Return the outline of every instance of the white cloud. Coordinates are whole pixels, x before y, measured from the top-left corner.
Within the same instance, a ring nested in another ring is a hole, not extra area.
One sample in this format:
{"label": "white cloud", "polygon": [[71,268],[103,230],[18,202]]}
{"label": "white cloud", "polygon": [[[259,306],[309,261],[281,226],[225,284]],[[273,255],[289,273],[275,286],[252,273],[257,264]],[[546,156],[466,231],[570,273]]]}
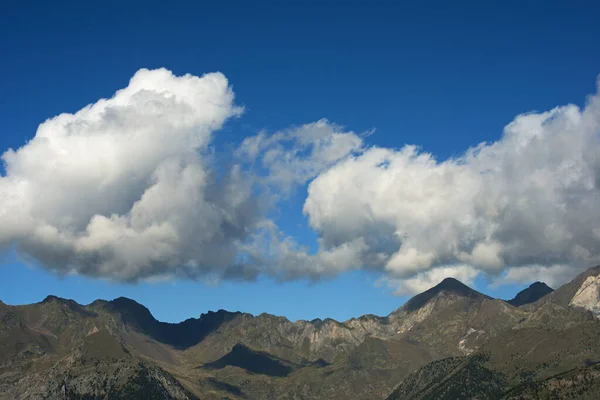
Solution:
{"label": "white cloud", "polygon": [[258,164],[262,172],[266,173],[266,183],[286,192],[312,179],[323,171],[349,155],[362,149],[363,143],[362,138],[353,132],[345,132],[343,127],[331,123],[324,118],[319,121],[292,128],[269,135],[264,131],[255,136],[246,137],[237,152],[239,157]]}
{"label": "white cloud", "polygon": [[[546,112],[520,115],[508,125],[499,141],[479,144],[455,159],[441,160],[411,144],[396,150],[365,145],[363,136],[324,120],[246,139],[234,153],[232,167],[223,169],[211,155],[212,137],[228,119],[242,114],[227,80],[222,74],[174,76],[169,70],[138,70],[127,87],[72,114],[61,114],[41,124],[32,140],[15,151],[9,149],[2,157],[7,174],[0,177],[0,247],[15,246],[21,254],[60,274],[74,273],[125,281],[176,276],[210,279],[251,279],[262,272],[282,280],[302,278],[317,279],[357,268],[378,271],[403,294],[421,291],[450,275],[469,283],[481,272],[504,282],[522,281],[535,274],[556,282],[600,261],[600,96],[592,95],[584,109],[569,105]],[[267,218],[285,196],[308,182],[308,193],[302,210],[318,236],[319,249],[313,253]]]}
{"label": "white cloud", "polygon": [[[234,95],[226,78],[220,72],[199,77],[188,75],[177,77],[165,69],[149,70],[142,69],[133,76],[127,87],[116,92],[112,98],[99,100],[73,114],[62,114],[41,123],[34,138],[16,151],[8,150],[2,157],[6,172],[0,179],[0,246],[15,246],[22,256],[61,274],[80,274],[123,281],[166,279],[175,276],[217,281],[221,279],[251,279],[261,272],[283,279],[329,275],[347,269],[355,251],[348,245],[320,252],[321,263],[312,263],[314,257],[291,239],[283,237],[277,227],[263,229],[273,224],[265,217],[280,195],[307,181],[363,145],[360,137],[324,120],[288,129],[269,136],[264,132],[245,140],[235,154],[233,166],[225,171],[211,156],[212,135],[230,118],[241,114],[242,109],[234,105]],[[260,246],[265,235],[273,254],[268,255],[269,248]],[[258,171],[249,163],[260,164]]]}
{"label": "white cloud", "polygon": [[189,75],[178,77],[163,69],[150,71],[142,69],[134,75],[126,88],[118,91],[109,99],[102,99],[72,114],[62,114],[41,124],[32,140],[16,151],[10,150],[3,154],[6,173],[0,180],[0,243],[16,245],[21,254],[59,273],[77,273],[126,281],[169,274],[202,275],[214,270],[243,274],[235,265],[236,241],[245,238],[246,230],[259,220],[258,204],[251,194],[251,186],[235,168],[217,183],[213,173],[208,148],[212,133],[223,125],[227,119],[240,114],[242,110],[234,105],[234,95],[225,77],[218,73],[197,77]]}
{"label": "white cloud", "polygon": [[250,239],[240,248],[240,254],[247,264],[261,266],[261,271],[280,281],[286,281],[305,278],[313,280],[318,280],[324,277],[331,277],[348,270],[364,268],[363,261],[365,254],[370,248],[360,239],[342,245],[335,248],[324,249],[322,246],[316,253],[311,253],[306,246],[301,245],[292,237],[282,232],[272,220],[264,219]]}
{"label": "white cloud", "polygon": [[334,248],[361,238],[371,244],[371,253],[377,253],[382,261],[378,267],[392,277],[407,279],[426,276],[443,267],[466,264],[477,270],[496,275],[507,268],[529,268],[534,265],[571,265],[573,275],[583,266],[590,266],[600,261],[600,242],[597,234],[600,219],[600,96],[593,95],[583,110],[573,105],[559,107],[547,112],[520,115],[505,128],[503,136],[497,142],[481,144],[467,151],[460,157],[439,162],[430,154],[408,145],[399,150],[372,147],[364,150],[361,154],[343,159],[311,182],[304,208],[311,225],[319,234],[324,249]]}
{"label": "white cloud", "polygon": [[572,279],[574,274],[584,272],[580,269],[565,265],[553,265],[549,266],[535,265],[516,268],[508,268],[504,274],[494,282],[494,286],[498,286],[511,283],[528,284],[537,281],[541,281],[553,288],[557,288]]}

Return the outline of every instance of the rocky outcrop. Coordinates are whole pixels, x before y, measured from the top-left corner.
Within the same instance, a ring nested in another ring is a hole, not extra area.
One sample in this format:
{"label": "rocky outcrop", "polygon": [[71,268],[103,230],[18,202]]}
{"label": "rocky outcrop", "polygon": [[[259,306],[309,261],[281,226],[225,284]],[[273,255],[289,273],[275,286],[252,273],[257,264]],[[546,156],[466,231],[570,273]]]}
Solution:
{"label": "rocky outcrop", "polygon": [[600,318],[600,275],[598,276],[588,276],[574,295],[569,304],[570,306],[582,308],[592,312],[595,315]]}

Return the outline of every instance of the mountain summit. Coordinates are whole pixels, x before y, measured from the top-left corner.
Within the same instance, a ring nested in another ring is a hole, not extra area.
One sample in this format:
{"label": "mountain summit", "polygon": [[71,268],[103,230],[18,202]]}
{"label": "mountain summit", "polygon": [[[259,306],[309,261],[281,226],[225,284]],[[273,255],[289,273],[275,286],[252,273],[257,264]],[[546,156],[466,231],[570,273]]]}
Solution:
{"label": "mountain summit", "polygon": [[510,304],[516,307],[532,303],[538,300],[544,296],[554,291],[553,289],[548,286],[544,283],[539,281],[532,284],[527,288],[518,293],[513,299],[506,301]]}
{"label": "mountain summit", "polygon": [[472,289],[455,278],[446,278],[437,285],[420,294],[413,297],[404,305],[403,309],[406,311],[414,311],[420,308],[435,297],[441,294],[453,294],[462,297],[477,299],[490,299],[492,298]]}

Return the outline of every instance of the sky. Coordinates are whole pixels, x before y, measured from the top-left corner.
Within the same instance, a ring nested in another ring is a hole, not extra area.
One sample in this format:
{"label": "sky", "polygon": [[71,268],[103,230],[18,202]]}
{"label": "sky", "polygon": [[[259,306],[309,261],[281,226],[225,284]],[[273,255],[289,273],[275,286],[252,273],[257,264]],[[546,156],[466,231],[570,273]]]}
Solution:
{"label": "sky", "polygon": [[556,287],[600,260],[600,113],[597,2],[509,1],[494,5],[469,2],[422,2],[418,5],[387,2],[227,2],[223,3],[138,1],[93,3],[9,1],[0,4],[0,155],[0,300],[12,305],[36,302],[51,294],[82,302],[126,296],[145,304],[159,320],[178,321],[217,309],[283,315],[293,320],[330,317],[342,320],[368,313],[386,315],[415,294],[451,275],[489,295],[508,298],[537,279]]}

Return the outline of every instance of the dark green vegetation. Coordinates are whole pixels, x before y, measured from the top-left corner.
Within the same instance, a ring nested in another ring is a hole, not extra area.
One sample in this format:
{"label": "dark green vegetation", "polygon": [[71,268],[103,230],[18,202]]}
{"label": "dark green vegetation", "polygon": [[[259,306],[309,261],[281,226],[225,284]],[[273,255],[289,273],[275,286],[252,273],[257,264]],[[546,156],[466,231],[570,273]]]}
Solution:
{"label": "dark green vegetation", "polygon": [[537,282],[508,302],[488,297],[451,278],[414,298],[388,316],[365,315],[342,323],[331,319],[294,322],[264,313],[258,316],[224,311],[210,312],[177,324],[158,322],[144,306],[125,298],[108,301],[98,300],[86,306],[52,296],[37,304],[11,307],[0,302],[0,399],[377,399],[478,399],[597,398],[600,386],[600,321],[594,314],[600,304],[600,268],[596,266],[555,291]]}

